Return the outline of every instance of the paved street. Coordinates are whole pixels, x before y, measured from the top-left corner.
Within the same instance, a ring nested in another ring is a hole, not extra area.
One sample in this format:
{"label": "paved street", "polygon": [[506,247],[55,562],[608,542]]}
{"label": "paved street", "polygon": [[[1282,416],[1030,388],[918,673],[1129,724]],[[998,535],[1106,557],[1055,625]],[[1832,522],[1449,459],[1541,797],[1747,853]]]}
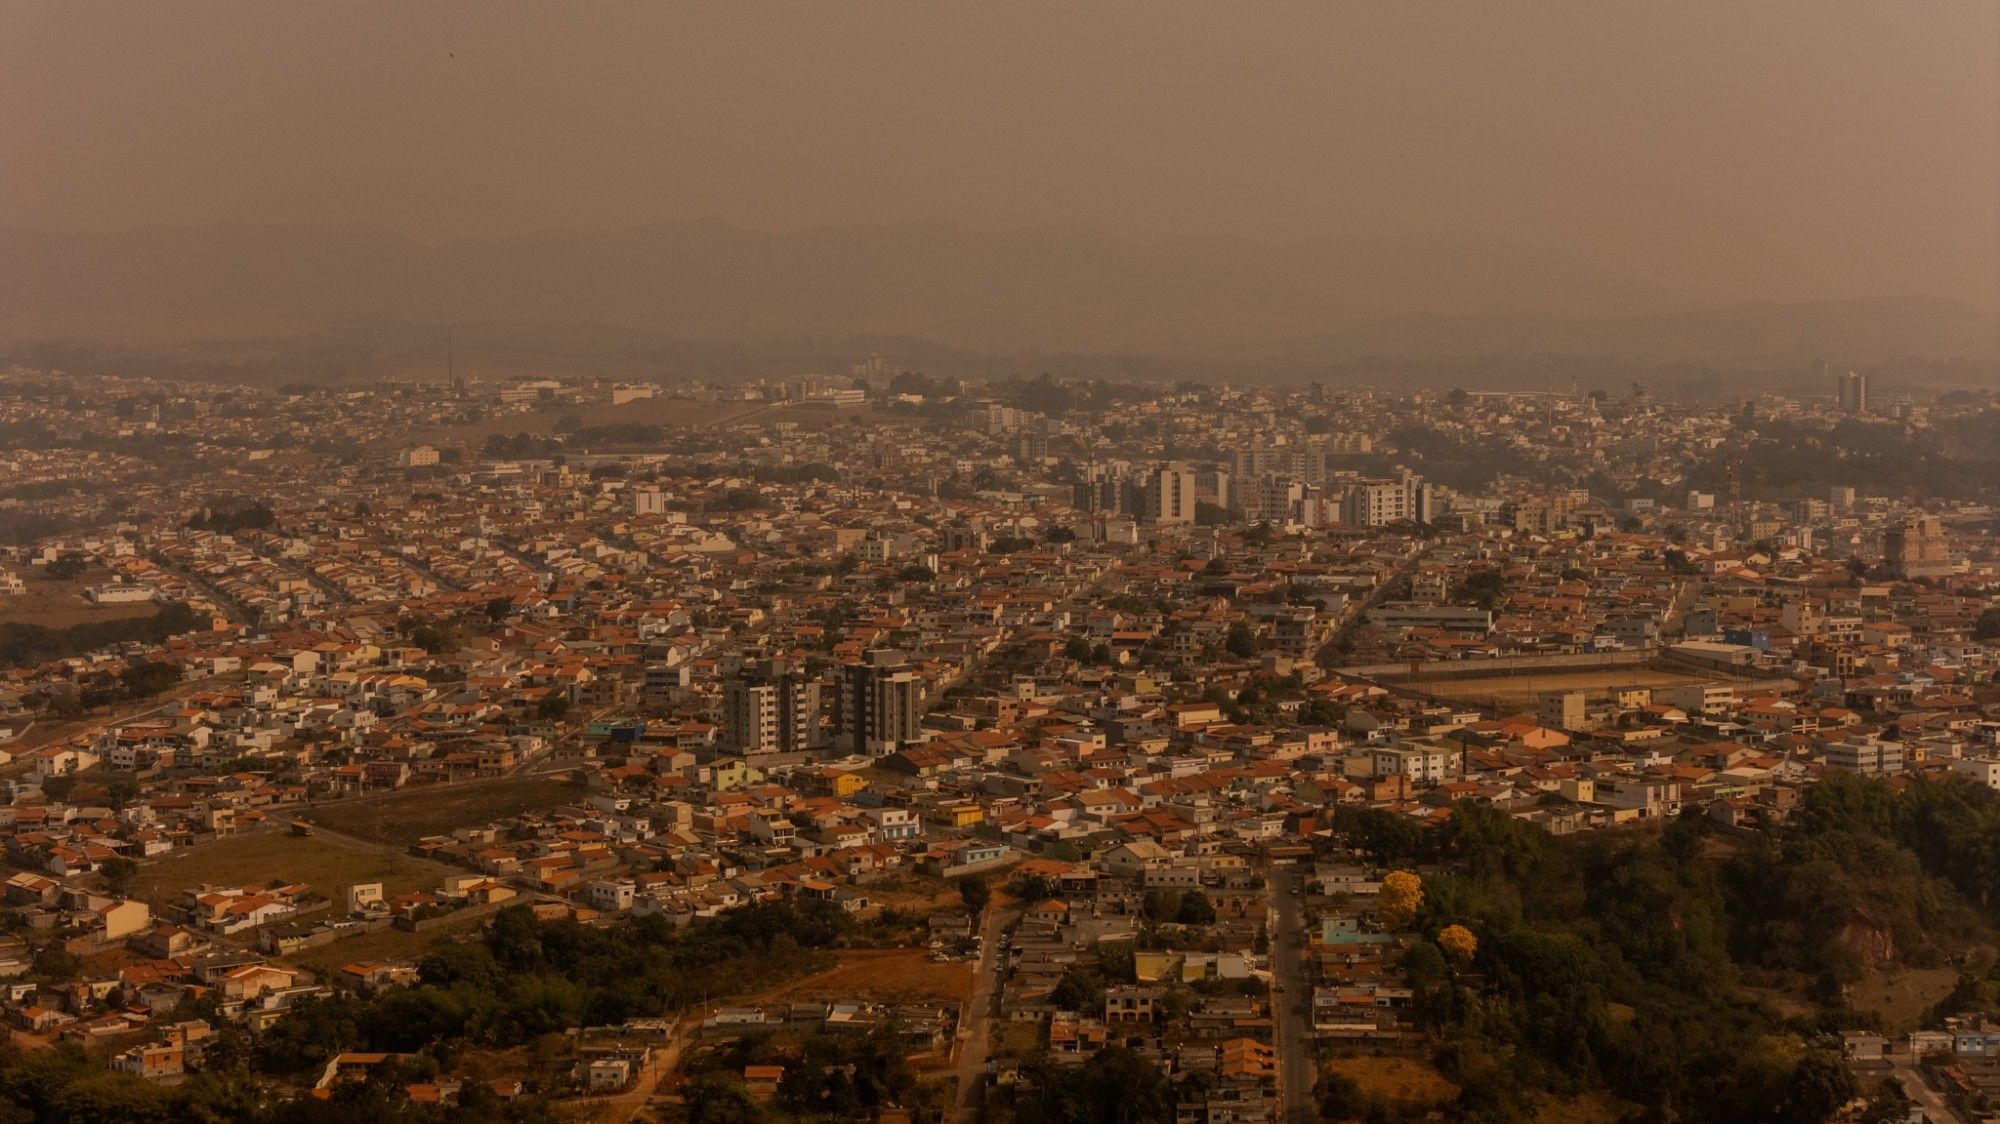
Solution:
{"label": "paved street", "polygon": [[1316,1079],[1316,1055],[1310,1017],[1310,994],[1303,962],[1303,897],[1293,891],[1302,887],[1304,875],[1288,866],[1275,869],[1271,881],[1275,919],[1271,935],[1271,958],[1274,986],[1273,994],[1274,1032],[1279,1064],[1279,1093],[1285,1124],[1307,1124],[1317,1118],[1311,1091]]}
{"label": "paved street", "polygon": [[973,995],[961,1021],[958,1038],[959,1060],[955,1070],[957,1080],[956,1121],[968,1124],[979,1117],[980,1092],[984,1085],[984,1074],[1000,981],[1005,960],[1000,951],[1001,937],[1019,914],[1015,910],[1001,907],[997,902],[989,905],[981,926],[981,950],[977,963]]}
{"label": "paved street", "polygon": [[1909,1052],[1892,1052],[1888,1054],[1893,1076],[1901,1082],[1905,1095],[1909,1097],[1912,1103],[1923,1111],[1926,1124],[1959,1124],[1967,1118],[1955,1111],[1942,1095],[1929,1084],[1917,1058]]}

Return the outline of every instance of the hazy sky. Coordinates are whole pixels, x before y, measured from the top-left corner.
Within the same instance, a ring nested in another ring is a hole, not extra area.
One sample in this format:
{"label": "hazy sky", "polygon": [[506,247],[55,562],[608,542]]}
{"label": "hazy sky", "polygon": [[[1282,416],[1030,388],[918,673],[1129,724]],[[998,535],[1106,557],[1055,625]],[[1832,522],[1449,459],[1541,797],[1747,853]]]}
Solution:
{"label": "hazy sky", "polygon": [[1240,3],[571,3],[477,2],[0,3],[0,224],[74,231],[204,223],[369,220],[424,237],[714,217],[772,229],[944,216],[987,227],[1083,222],[1139,239],[1223,232],[1273,240],[1468,229],[1539,244],[1714,298],[1936,293],[2000,302],[2000,5],[1991,0],[1511,0]]}

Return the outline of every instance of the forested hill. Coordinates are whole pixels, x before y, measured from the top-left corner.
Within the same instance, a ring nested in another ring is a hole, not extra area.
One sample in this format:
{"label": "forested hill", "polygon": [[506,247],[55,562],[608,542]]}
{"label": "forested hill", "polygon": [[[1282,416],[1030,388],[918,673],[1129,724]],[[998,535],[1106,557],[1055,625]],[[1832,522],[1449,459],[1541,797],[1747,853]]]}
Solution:
{"label": "forested hill", "polygon": [[[1850,1004],[1848,986],[1888,967],[1948,968],[1955,954],[1973,951],[1957,987],[1927,1018],[1991,1004],[2000,985],[1992,960],[2000,878],[2000,795],[1967,782],[1914,779],[1899,789],[1878,781],[1836,774],[1811,787],[1790,823],[1746,835],[1690,815],[1663,828],[1554,838],[1484,806],[1461,804],[1447,826],[1429,832],[1384,812],[1343,811],[1340,824],[1391,864],[1442,863],[1457,873],[1427,877],[1419,940],[1404,959],[1439,1067],[1462,1089],[1459,1107],[1470,1120],[1527,1120],[1533,1106],[1593,1093],[1630,1104],[1643,1120],[1817,1122],[1863,1091],[1837,1055],[1837,1031],[1882,1027],[1883,1013]],[[1380,1109],[1338,1080],[1321,1089],[1330,1118],[1358,1118]],[[1450,925],[1467,926],[1478,938],[1477,957],[1461,971],[1435,940]]]}

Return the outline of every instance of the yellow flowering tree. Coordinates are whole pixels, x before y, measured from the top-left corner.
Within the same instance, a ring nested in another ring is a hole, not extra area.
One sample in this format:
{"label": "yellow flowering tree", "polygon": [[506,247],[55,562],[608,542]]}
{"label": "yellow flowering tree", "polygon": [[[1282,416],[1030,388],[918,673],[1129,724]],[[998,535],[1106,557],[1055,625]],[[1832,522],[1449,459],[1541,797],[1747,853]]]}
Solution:
{"label": "yellow flowering tree", "polygon": [[1414,921],[1423,901],[1423,891],[1420,877],[1414,873],[1400,870],[1391,872],[1384,877],[1378,901],[1378,916],[1385,929],[1398,930],[1408,928]]}
{"label": "yellow flowering tree", "polygon": [[1446,927],[1437,934],[1436,943],[1455,964],[1462,966],[1472,960],[1477,950],[1477,937],[1465,926],[1454,924]]}

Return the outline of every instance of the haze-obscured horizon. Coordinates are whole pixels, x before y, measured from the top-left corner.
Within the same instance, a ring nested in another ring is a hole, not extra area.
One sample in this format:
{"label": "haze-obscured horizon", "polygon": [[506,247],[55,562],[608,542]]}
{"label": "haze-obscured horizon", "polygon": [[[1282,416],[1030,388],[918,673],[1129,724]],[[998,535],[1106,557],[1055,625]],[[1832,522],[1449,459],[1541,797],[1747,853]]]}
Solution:
{"label": "haze-obscured horizon", "polygon": [[542,3],[277,5],[233,2],[166,6],[0,6],[0,329],[85,332],[152,320],[287,327],[341,319],[598,321],[654,330],[906,332],[981,347],[1225,347],[1266,336],[1273,345],[1395,317],[1617,317],[1774,302],[1921,296],[1970,304],[1971,338],[1990,340],[2000,275],[2000,5],[1809,0],[1618,5],[1572,2],[1194,5],[562,5]]}

